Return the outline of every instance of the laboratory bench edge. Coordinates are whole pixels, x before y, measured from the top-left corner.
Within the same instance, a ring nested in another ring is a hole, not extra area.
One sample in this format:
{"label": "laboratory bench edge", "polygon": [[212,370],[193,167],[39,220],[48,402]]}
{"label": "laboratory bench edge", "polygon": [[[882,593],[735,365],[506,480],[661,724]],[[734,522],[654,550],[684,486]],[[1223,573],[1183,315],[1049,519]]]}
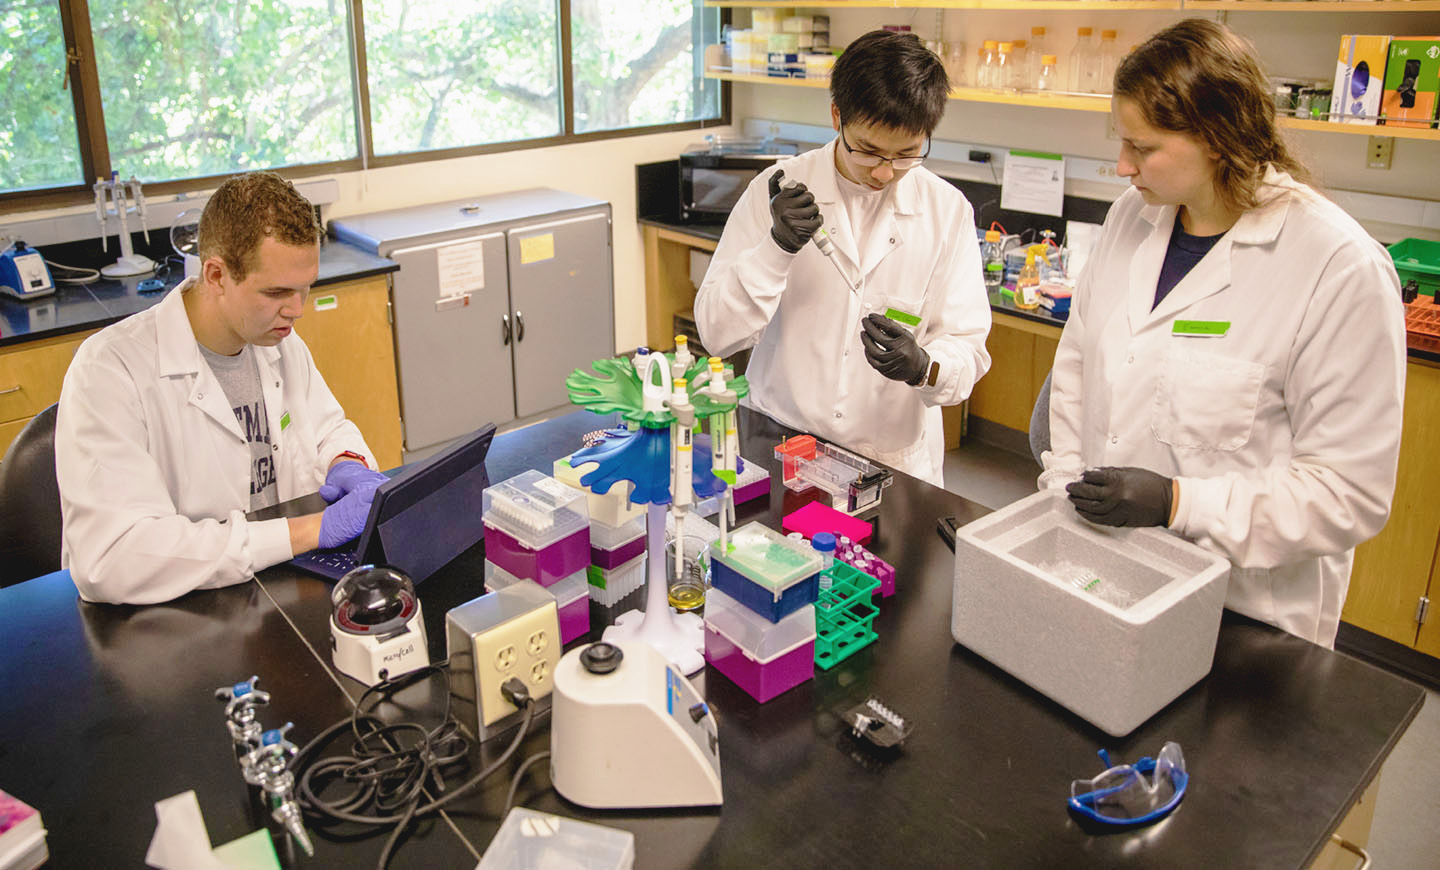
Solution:
{"label": "laboratory bench edge", "polygon": [[[763,705],[708,667],[693,678],[719,720],[725,805],[710,809],[593,811],[570,803],[551,790],[543,768],[533,769],[519,791],[519,805],[632,831],[638,868],[809,867],[1311,867],[1347,815],[1370,801],[1381,765],[1425,700],[1419,687],[1365,663],[1227,612],[1210,674],[1125,738],[1110,738],[952,640],[949,629],[955,558],[933,529],[938,515],[974,521],[986,508],[899,473],[879,509],[872,549],[898,569],[897,593],[879,603],[876,643]],[[92,867],[96,856],[137,864],[155,827],[151,802],[194,787],[216,844],[258,827],[213,690],[257,674],[272,698],[260,717],[267,727],[295,721],[291,738],[303,743],[347,711],[361,687],[335,673],[328,656],[329,583],[281,565],[263,571],[256,581],[146,607],[83,604],[63,573],[0,590],[0,626],[11,640],[0,682],[0,785],[40,809],[48,826],[53,868]],[[1140,832],[1098,835],[1083,830],[1064,810],[1070,780],[1098,774],[1100,746],[1124,761],[1156,753],[1168,739],[1182,744],[1192,778],[1189,794],[1171,817]],[[544,724],[528,736],[501,775],[452,807],[451,824],[425,820],[406,839],[392,867],[470,866],[498,827],[510,775],[521,759],[548,748],[550,730]],[[772,470],[770,494],[739,507],[739,522],[758,520],[772,527],[807,498],[782,486],[770,448],[791,431],[742,408],[741,455]],[[443,656],[445,611],[481,593],[483,542],[419,585],[432,657]],[[888,761],[869,756],[851,743],[837,714],[872,695],[911,719],[915,728],[902,753]],[[593,422],[585,411],[498,436],[491,455],[495,469],[548,468],[559,444]],[[372,861],[385,835],[312,825],[318,853],[296,867],[349,867]],[[610,609],[592,605],[592,640],[614,615],[638,603],[634,595]],[[498,756],[504,738],[471,750],[471,771]]]}

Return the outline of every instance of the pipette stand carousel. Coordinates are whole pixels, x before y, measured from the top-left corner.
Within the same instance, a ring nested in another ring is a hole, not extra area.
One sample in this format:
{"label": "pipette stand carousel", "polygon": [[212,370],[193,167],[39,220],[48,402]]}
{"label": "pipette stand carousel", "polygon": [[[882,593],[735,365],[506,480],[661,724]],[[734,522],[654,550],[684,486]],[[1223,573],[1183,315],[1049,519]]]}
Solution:
{"label": "pipette stand carousel", "polygon": [[[127,214],[133,211],[138,217],[146,243],[150,242],[146,220],[146,207],[140,181],[133,176],[127,181],[119,181],[117,172],[112,172],[110,180],[98,179],[94,186],[96,214],[101,229],[102,251],[108,251],[108,220],[112,214],[118,218],[121,255],[116,262],[102,268],[101,273],[107,277],[123,277],[152,273],[156,267],[156,262],[145,256],[134,252],[132,239],[128,227]],[[134,207],[127,205],[127,190],[135,203]]]}
{"label": "pipette stand carousel", "polygon": [[[667,505],[674,516],[676,532],[674,564],[677,580],[684,569],[684,521],[693,503],[712,496],[729,496],[728,485],[737,478],[738,437],[734,421],[739,399],[748,393],[748,381],[727,372],[719,360],[693,360],[683,338],[677,338],[677,354],[640,352],[632,359],[601,359],[592,364],[593,371],[576,370],[566,379],[571,401],[599,413],[619,412],[636,429],[612,436],[571,456],[574,467],[597,462],[599,467],[582,474],[581,483],[602,495],[622,480],[632,484],[630,502],[647,505],[648,583],[645,612],[628,611],[603,633],[606,640],[641,640],[656,648],[685,675],[703,668],[704,626],[698,614],[672,612],[667,595],[665,530]],[[712,450],[696,459],[693,452],[694,434],[701,420],[709,421]],[[726,504],[721,504],[722,543],[728,528]]]}

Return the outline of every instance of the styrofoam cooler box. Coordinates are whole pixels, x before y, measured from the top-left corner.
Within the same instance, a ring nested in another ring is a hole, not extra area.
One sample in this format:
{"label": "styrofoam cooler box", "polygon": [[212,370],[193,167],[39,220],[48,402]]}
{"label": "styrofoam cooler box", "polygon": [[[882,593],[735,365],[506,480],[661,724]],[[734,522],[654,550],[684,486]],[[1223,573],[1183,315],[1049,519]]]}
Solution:
{"label": "styrofoam cooler box", "polygon": [[952,625],[954,639],[1112,736],[1126,735],[1203,677],[1211,668],[1230,569],[1228,560],[1157,528],[1122,529],[1091,524],[1079,517],[1063,492],[1050,490],[1028,496],[957,530]]}
{"label": "styrofoam cooler box", "polygon": [[[556,599],[562,645],[588,632],[590,627],[587,572],[583,569],[546,588]],[[484,566],[484,577],[486,590],[492,592],[523,581],[517,577],[486,559]]]}
{"label": "styrofoam cooler box", "polygon": [[591,564],[608,569],[619,567],[644,551],[646,546],[646,516],[640,515],[619,526],[612,526],[592,519],[590,527],[590,558]]}
{"label": "styrofoam cooler box", "polygon": [[614,569],[607,569],[593,565],[588,567],[587,574],[589,597],[598,604],[608,607],[613,605],[642,586],[646,580],[646,553],[642,552],[628,562]]}
{"label": "styrofoam cooler box", "polygon": [[530,470],[483,490],[482,505],[487,559],[518,577],[534,580],[544,586],[549,586],[584,568],[590,561],[590,521],[585,494],[537,471]]}
{"label": "styrofoam cooler box", "polygon": [[776,622],[771,622],[713,587],[707,594],[705,610],[705,657],[708,662],[758,701],[762,703],[814,677],[816,622],[814,606],[807,605]]}

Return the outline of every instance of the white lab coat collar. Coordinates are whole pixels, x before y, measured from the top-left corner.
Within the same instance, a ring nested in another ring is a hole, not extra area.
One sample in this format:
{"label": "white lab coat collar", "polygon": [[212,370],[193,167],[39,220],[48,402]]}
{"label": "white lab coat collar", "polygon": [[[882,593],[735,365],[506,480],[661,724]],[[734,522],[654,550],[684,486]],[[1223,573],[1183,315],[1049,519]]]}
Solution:
{"label": "white lab coat collar", "polygon": [[1138,332],[1145,324],[1166,323],[1177,313],[1200,300],[1220,292],[1231,284],[1231,265],[1235,245],[1266,245],[1275,241],[1284,225],[1289,207],[1298,186],[1289,175],[1270,166],[1266,171],[1260,190],[1261,205],[1246,211],[1216,244],[1152,311],[1155,291],[1178,211],[1175,205],[1145,206],[1139,215],[1152,226],[1152,231],[1137,250],[1130,267],[1130,290],[1127,302],[1127,314],[1132,332]]}
{"label": "white lab coat collar", "polygon": [[[189,386],[189,401],[236,438],[245,439],[220,383],[209,366],[205,364],[184,304],[183,294],[198,285],[198,278],[191,277],[178,284],[156,307],[157,352],[157,374],[163,378],[191,378]],[[283,399],[280,381],[280,352],[278,347],[253,346],[263,394],[272,429],[272,439],[279,439],[282,427]]]}
{"label": "white lab coat collar", "polygon": [[[826,219],[828,233],[836,248],[844,255],[856,280],[863,279],[887,256],[903,247],[905,240],[903,228],[905,220],[919,215],[918,190],[919,180],[913,176],[922,169],[912,170],[893,185],[893,189],[884,194],[890,197],[889,208],[883,211],[868,240],[868,250],[860,252],[859,241],[853,237],[850,220],[839,191],[836,149],[840,147],[838,136],[819,150],[815,157],[822,165],[814,167],[813,182],[807,185]],[[858,287],[851,285],[852,292],[858,292]]]}

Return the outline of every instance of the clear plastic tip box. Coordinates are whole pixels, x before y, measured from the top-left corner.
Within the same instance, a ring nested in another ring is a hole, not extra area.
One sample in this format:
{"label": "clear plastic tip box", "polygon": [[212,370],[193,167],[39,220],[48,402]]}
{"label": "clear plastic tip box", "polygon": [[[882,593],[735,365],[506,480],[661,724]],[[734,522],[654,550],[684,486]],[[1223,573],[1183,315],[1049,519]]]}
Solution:
{"label": "clear plastic tip box", "polygon": [[619,870],[631,870],[634,865],[634,835],[627,831],[517,807],[510,811],[475,870],[478,870]]}
{"label": "clear plastic tip box", "polygon": [[589,519],[586,494],[537,471],[530,470],[483,490],[482,504],[487,559],[517,577],[534,580],[544,586],[550,586],[590,564]]}
{"label": "clear plastic tip box", "polygon": [[1228,560],[1157,528],[1123,529],[1093,525],[1079,517],[1062,491],[1045,491],[1026,497],[957,530],[952,625],[954,639],[1109,734],[1119,736],[1129,733],[1206,675],[1211,668],[1230,569]]}

